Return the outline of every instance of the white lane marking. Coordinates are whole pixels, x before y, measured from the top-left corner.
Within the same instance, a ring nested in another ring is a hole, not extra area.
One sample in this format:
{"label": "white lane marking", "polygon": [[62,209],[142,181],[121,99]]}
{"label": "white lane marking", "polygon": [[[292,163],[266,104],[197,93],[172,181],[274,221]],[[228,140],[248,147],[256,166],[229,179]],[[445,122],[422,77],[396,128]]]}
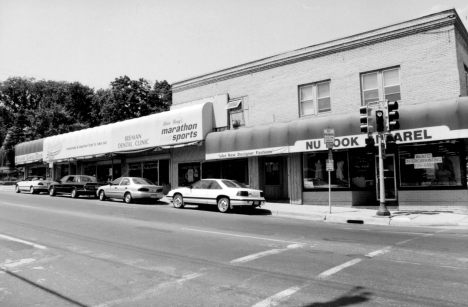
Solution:
{"label": "white lane marking", "polygon": [[285,300],[285,299],[301,289],[301,287],[297,286],[296,286],[283,291],[276,294],[254,305],[253,307],[265,307],[276,306],[280,301]]}
{"label": "white lane marking", "polygon": [[96,307],[107,307],[115,305],[122,305],[124,302],[127,307],[133,305],[127,303],[132,303],[136,301],[147,300],[152,297],[158,295],[162,290],[167,289],[172,289],[174,286],[174,282],[179,284],[184,282],[204,275],[206,273],[194,273],[192,274],[185,275],[178,279],[173,281],[164,282],[157,285],[153,288],[147,289],[147,290],[137,294],[135,296],[127,297],[106,302],[93,306]]}
{"label": "white lane marking", "polygon": [[37,259],[31,258],[27,258],[12,262],[7,262],[0,264],[0,267],[5,268],[12,268],[20,265],[34,262]]}
{"label": "white lane marking", "polygon": [[47,249],[47,247],[31,242],[19,239],[5,235],[0,234],[0,238],[21,243],[32,246],[39,249]]}
{"label": "white lane marking", "polygon": [[357,258],[335,267],[324,272],[323,272],[316,277],[320,279],[326,278],[342,270],[347,267],[349,267],[358,263],[362,261],[362,259],[361,258]]}
{"label": "white lane marking", "polygon": [[372,257],[387,253],[389,252],[392,247],[391,246],[387,246],[387,247],[381,249],[367,254],[367,255],[364,256],[368,257]]}
{"label": "white lane marking", "polygon": [[[396,243],[396,245],[399,245],[407,243],[414,240],[426,237],[432,236],[435,234],[426,234],[422,235],[422,236],[409,239]],[[446,230],[441,230],[443,231],[438,231],[437,233],[444,231]]]}
{"label": "white lane marking", "polygon": [[303,245],[304,243],[289,241],[273,239],[260,237],[251,236],[239,235],[227,233],[217,232],[194,229],[186,228],[180,228],[183,230],[195,231],[200,232],[215,234],[220,235],[224,235],[238,237],[254,239],[257,239],[271,241],[287,243],[298,244]]}
{"label": "white lane marking", "polygon": [[229,263],[233,264],[238,263],[243,263],[257,259],[263,257],[270,255],[277,254],[286,251],[290,249],[294,249],[302,247],[304,245],[298,244],[290,244],[292,245],[288,245],[286,249],[274,249],[250,255],[233,260]]}

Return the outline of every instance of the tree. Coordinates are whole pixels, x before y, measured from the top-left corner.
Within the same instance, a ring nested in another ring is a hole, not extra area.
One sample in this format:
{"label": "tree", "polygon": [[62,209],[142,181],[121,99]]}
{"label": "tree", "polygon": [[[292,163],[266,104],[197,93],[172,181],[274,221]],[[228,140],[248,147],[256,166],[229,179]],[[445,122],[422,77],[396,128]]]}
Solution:
{"label": "tree", "polygon": [[106,124],[121,121],[151,114],[152,110],[148,103],[151,86],[146,80],[140,78],[139,80],[131,80],[128,76],[124,76],[115,79],[115,81],[111,82],[111,96],[102,107],[100,115],[101,115],[101,124]]}
{"label": "tree", "polygon": [[172,89],[170,84],[165,80],[160,82],[156,81],[150,94],[151,96],[153,112],[156,113],[166,111],[168,111],[172,103]]}

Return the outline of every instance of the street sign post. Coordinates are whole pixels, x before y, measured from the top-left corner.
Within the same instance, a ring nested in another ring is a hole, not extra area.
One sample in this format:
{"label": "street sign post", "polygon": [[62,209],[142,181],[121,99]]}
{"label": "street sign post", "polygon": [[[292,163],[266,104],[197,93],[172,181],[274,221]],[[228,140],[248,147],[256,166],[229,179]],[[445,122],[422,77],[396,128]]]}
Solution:
{"label": "street sign post", "polygon": [[335,136],[334,129],[324,129],[324,141],[326,145],[326,147],[330,149],[333,148],[334,144]]}

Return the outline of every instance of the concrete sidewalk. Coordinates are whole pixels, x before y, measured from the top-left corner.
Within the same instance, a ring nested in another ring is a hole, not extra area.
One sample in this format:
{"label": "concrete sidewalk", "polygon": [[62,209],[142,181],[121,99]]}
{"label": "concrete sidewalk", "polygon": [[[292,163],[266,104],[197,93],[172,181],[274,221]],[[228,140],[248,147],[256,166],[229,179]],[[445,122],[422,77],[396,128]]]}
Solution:
{"label": "concrete sidewalk", "polygon": [[385,217],[376,216],[378,209],[361,209],[342,207],[332,207],[329,214],[329,206],[303,205],[298,205],[268,202],[260,208],[271,211],[272,215],[292,218],[321,221],[325,222],[369,224],[378,225],[409,226],[456,226],[468,228],[468,214],[461,214],[438,211],[417,211],[389,210],[392,215]]}

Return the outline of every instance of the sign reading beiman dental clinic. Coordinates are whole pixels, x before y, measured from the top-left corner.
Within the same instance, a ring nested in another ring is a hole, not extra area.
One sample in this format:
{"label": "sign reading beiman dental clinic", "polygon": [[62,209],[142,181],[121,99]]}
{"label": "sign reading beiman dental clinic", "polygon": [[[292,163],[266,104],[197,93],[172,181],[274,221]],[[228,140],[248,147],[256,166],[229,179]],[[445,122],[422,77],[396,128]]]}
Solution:
{"label": "sign reading beiman dental clinic", "polygon": [[130,120],[114,124],[112,128],[112,152],[120,152],[131,151],[160,146],[170,146],[204,140],[207,134],[212,131],[212,103],[206,103],[161,113]]}

